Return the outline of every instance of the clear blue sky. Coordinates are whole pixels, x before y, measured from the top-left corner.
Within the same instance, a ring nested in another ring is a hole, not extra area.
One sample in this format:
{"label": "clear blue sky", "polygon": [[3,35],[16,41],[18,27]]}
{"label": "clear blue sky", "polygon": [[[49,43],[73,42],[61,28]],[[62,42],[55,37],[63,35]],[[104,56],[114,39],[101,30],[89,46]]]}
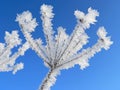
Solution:
{"label": "clear blue sky", "polygon": [[[76,20],[73,14],[74,10],[78,9],[87,12],[87,9],[90,7],[97,9],[100,13],[100,15],[97,19],[98,21],[94,26],[93,24],[89,30],[87,30],[87,34],[91,37],[90,42],[86,47],[90,46],[96,42],[98,38],[97,37],[96,32],[98,27],[101,26],[105,26],[106,29],[110,36],[112,36],[112,41],[113,39],[114,43],[108,51],[103,50],[99,53],[95,55],[95,57],[90,60],[90,66],[84,70],[80,70],[79,66],[75,66],[74,68],[67,70],[65,70],[61,71],[61,75],[58,76],[56,84],[50,89],[53,90],[120,90],[120,37],[120,32],[119,28],[120,24],[120,17],[119,19],[120,13],[120,0],[0,0],[0,42],[3,42],[4,38],[4,34],[6,30],[7,31],[18,30],[21,37],[24,40],[23,36],[18,25],[19,24],[15,22],[16,15],[17,13],[21,13],[26,10],[28,10],[32,12],[34,17],[36,17],[38,22],[39,22],[39,26],[34,34],[35,38],[39,37],[39,36],[44,39],[42,30],[41,26],[41,22],[40,18],[39,9],[42,4],[49,4],[54,6],[54,9],[55,17],[53,21],[54,25],[54,29],[56,30],[56,27],[61,26],[67,28],[67,33],[71,33],[76,23]],[[17,59],[18,63],[20,61],[24,62],[25,66],[23,70],[17,72],[16,75],[12,75],[12,72],[10,72],[0,73],[0,90],[37,90],[39,86],[46,74],[47,74],[48,70],[44,65],[41,59],[36,55],[34,51],[30,50],[28,50],[24,56]]]}

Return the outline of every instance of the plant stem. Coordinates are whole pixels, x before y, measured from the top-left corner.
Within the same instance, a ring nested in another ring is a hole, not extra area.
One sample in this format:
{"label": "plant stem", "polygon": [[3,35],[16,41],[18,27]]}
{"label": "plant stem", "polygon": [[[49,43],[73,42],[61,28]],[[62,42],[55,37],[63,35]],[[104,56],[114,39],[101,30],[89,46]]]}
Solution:
{"label": "plant stem", "polygon": [[48,73],[44,80],[43,81],[39,89],[37,90],[50,90],[50,87],[56,82],[56,78],[58,74],[58,70],[52,69],[48,72]]}

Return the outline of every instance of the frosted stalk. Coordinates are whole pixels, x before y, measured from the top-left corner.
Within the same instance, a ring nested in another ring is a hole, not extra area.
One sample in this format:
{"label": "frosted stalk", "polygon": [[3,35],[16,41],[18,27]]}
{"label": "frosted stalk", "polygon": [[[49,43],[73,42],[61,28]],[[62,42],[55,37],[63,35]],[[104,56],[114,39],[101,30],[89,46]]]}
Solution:
{"label": "frosted stalk", "polygon": [[[89,66],[89,61],[95,54],[99,52],[103,49],[108,50],[113,43],[110,36],[107,36],[107,33],[104,27],[100,27],[97,32],[98,38],[97,43],[92,46],[85,49],[83,49],[83,46],[87,44],[88,42],[89,37],[86,32],[86,29],[89,29],[91,25],[96,23],[97,21],[96,19],[98,15],[99,17],[99,13],[98,11],[91,8],[92,7],[88,8],[88,13],[85,13],[77,9],[74,13],[77,22],[73,31],[70,35],[66,33],[66,29],[61,26],[57,28],[57,34],[54,32],[53,27],[52,21],[54,17],[53,8],[51,5],[47,5],[43,4],[40,8],[40,12],[41,16],[43,30],[45,38],[46,43],[43,42],[41,38],[35,39],[32,35],[38,25],[36,18],[33,18],[32,13],[29,11],[25,11],[21,14],[17,14],[16,20],[19,24],[20,27],[26,41],[23,44],[19,36],[18,32],[14,30],[10,33],[6,31],[4,39],[5,39],[5,43],[0,43],[0,72],[6,72],[10,71],[14,74],[18,71],[24,68],[24,64],[22,62],[16,63],[17,58],[24,55],[26,51],[30,48],[35,51],[38,56],[42,59],[45,65],[45,66],[49,68],[49,71],[45,78],[41,84],[38,90],[50,90],[51,88],[55,83],[57,79],[57,77],[60,73],[60,71],[64,69],[68,69],[74,67],[75,65],[79,65],[82,70]],[[15,47],[19,50],[13,52],[12,51]]]}

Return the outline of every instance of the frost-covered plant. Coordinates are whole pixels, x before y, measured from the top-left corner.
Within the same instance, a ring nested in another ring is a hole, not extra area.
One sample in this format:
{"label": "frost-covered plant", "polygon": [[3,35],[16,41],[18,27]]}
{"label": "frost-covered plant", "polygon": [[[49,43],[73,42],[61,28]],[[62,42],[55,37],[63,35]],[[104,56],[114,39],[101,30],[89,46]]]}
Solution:
{"label": "frost-covered plant", "polygon": [[27,42],[25,43],[20,47],[19,48],[17,52],[13,53],[12,52],[12,48],[13,50],[15,46],[16,47],[21,44],[22,44],[21,41],[21,39],[20,39],[17,31],[12,31],[12,33],[6,32],[5,35],[5,43],[0,43],[0,72],[4,72],[13,71],[13,75],[14,74],[19,70],[23,69],[23,65],[24,67],[23,63],[19,62],[21,63],[16,64],[16,62],[15,62],[18,57],[24,55],[24,52],[29,48],[29,44]]}
{"label": "frost-covered plant", "polygon": [[[18,22],[25,37],[27,42],[26,43],[36,52],[39,57],[41,57],[47,67],[50,69],[49,72],[43,81],[39,88],[39,90],[50,90],[50,87],[55,83],[57,75],[59,74],[61,70],[70,68],[77,64],[80,65],[80,68],[83,69],[89,66],[89,59],[94,56],[97,52],[100,52],[103,47],[106,50],[108,50],[113,42],[110,39],[110,37],[107,37],[107,33],[104,27],[100,27],[98,30],[97,34],[99,38],[96,44],[86,49],[82,49],[84,45],[86,45],[88,42],[88,36],[85,32],[86,29],[90,28],[90,25],[95,23],[96,21],[96,17],[99,16],[99,13],[95,10],[91,8],[88,9],[88,13],[86,14],[78,10],[75,11],[74,14],[77,20],[77,23],[71,35],[68,35],[65,31],[66,29],[62,27],[58,27],[57,30],[58,32],[56,36],[55,33],[54,34],[52,20],[54,16],[53,12],[53,8],[52,6],[43,4],[40,9],[41,16],[43,29],[46,40],[46,45],[42,42],[41,38],[37,39],[34,39],[31,34],[31,33],[35,31],[36,26],[38,25],[35,18],[33,18],[31,13],[28,11],[23,12],[22,14],[18,14],[16,21]],[[3,68],[4,71],[10,71],[9,69],[6,70],[6,64],[8,68],[13,65],[13,63],[6,61],[5,64],[5,69]],[[16,42],[18,42],[17,44],[21,44],[20,43],[20,39],[16,39],[15,37],[12,41],[14,41],[11,45],[16,46],[16,43],[15,45],[13,45],[15,41]],[[5,51],[4,48],[4,44],[1,44],[2,47],[0,51]],[[19,48],[18,52],[21,51],[23,50]],[[12,58],[15,59],[11,61],[15,61],[16,58]],[[7,59],[5,58],[1,58],[5,60]],[[9,37],[6,41],[8,42]],[[14,68],[15,67],[12,67],[13,70]],[[2,55],[4,56],[3,52]],[[16,70],[16,69],[14,70],[15,72]],[[9,47],[8,50],[9,52]],[[19,55],[18,53],[16,54]],[[16,68],[19,69],[21,68]]]}

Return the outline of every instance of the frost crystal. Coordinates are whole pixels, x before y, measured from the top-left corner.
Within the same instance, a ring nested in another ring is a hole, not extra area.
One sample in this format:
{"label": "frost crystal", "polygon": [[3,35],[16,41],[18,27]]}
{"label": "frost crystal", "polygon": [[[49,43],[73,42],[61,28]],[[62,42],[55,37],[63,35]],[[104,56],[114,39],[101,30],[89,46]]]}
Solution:
{"label": "frost crystal", "polygon": [[99,16],[99,13],[95,10],[90,7],[89,9],[88,7],[88,12],[89,13],[85,14],[82,12],[78,10],[76,10],[74,14],[79,21],[83,27],[84,28],[86,29],[90,27],[90,24],[94,24],[97,20],[96,21],[96,16]]}

